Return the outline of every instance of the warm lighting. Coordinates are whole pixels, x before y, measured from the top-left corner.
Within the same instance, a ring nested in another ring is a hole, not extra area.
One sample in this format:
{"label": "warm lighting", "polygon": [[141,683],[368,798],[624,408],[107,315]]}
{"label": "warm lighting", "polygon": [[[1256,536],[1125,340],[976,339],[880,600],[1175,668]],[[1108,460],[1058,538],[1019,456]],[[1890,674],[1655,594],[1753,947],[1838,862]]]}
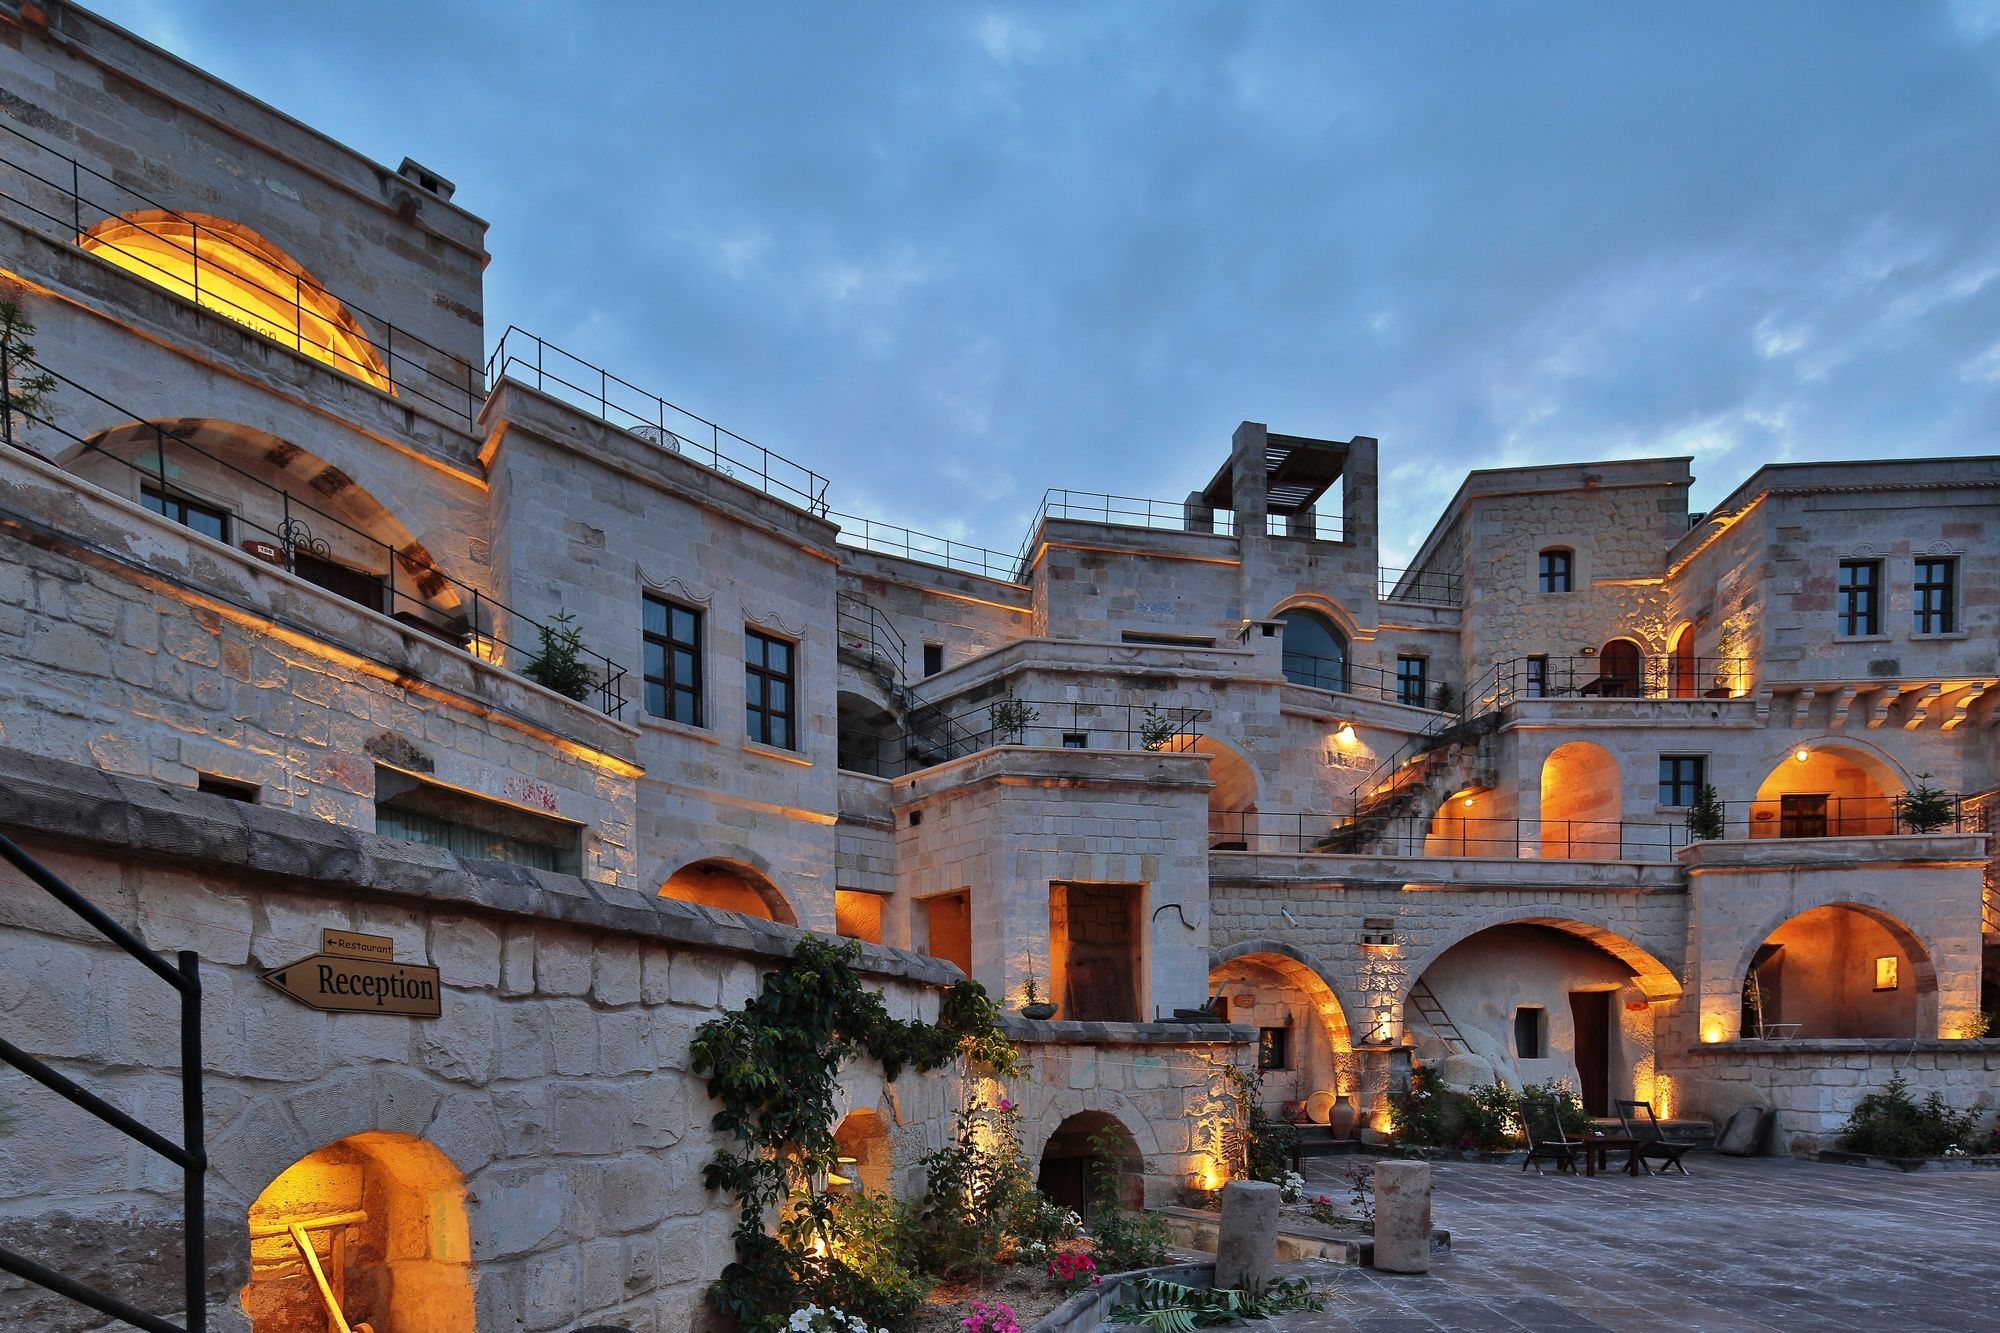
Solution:
{"label": "warm lighting", "polygon": [[248,229],[220,219],[192,218],[168,212],[150,210],[98,223],[78,238],[79,246],[98,257],[296,351],[392,393],[394,389],[373,346],[350,312],[282,251]]}
{"label": "warm lighting", "polygon": [[1467,794],[1462,800],[1461,804],[1465,807],[1471,807],[1474,802],[1474,798]]}
{"label": "warm lighting", "polygon": [[467,637],[466,648],[472,655],[497,666],[502,665],[501,646],[492,636],[477,632],[472,632]]}
{"label": "warm lighting", "polygon": [[1352,722],[1342,722],[1334,733],[1335,740],[1343,745],[1350,745],[1357,742],[1357,734]]}
{"label": "warm lighting", "polygon": [[1795,750],[1793,757],[1796,762],[1804,763],[1808,761],[1810,757],[1810,752],[1806,747],[1802,746]]}
{"label": "warm lighting", "polygon": [[1899,965],[1897,956],[1876,957],[1874,965],[1874,989],[1878,991],[1891,991],[1899,988]]}
{"label": "warm lighting", "polygon": [[1722,1023],[1718,1020],[1712,1020],[1703,1026],[1702,1039],[1705,1043],[1717,1043],[1724,1040],[1724,1029]]}

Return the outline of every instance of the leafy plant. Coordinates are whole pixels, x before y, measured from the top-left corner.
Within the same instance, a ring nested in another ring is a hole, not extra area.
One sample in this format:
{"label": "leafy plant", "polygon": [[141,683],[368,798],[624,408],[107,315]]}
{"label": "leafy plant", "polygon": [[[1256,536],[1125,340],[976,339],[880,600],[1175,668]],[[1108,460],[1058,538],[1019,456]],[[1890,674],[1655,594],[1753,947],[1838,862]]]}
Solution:
{"label": "leafy plant", "polygon": [[1325,1225],[1336,1225],[1344,1223],[1348,1220],[1336,1207],[1330,1196],[1321,1194],[1313,1197],[1307,1204],[1308,1214],[1313,1221]]}
{"label": "leafy plant", "polygon": [[960,1322],[960,1327],[970,1333],[1020,1333],[1017,1317],[1013,1308],[1002,1302],[989,1303],[975,1299],[969,1303],[970,1314]]}
{"label": "leafy plant", "polygon": [[1170,1235],[1165,1220],[1156,1214],[1126,1210],[1121,1194],[1125,1175],[1123,1153],[1125,1143],[1114,1128],[1107,1126],[1094,1133],[1089,1141],[1092,1154],[1092,1210],[1089,1227],[1101,1271],[1116,1273],[1165,1263]]}
{"label": "leafy plant", "polygon": [[992,1110],[967,1106],[958,1113],[953,1140],[923,1160],[927,1183],[926,1199],[916,1213],[924,1234],[918,1251],[924,1271],[942,1275],[978,1272],[997,1262],[1010,1241],[1045,1242],[1069,1238],[1050,1233],[1061,1229],[1061,1210],[1050,1209],[1035,1187],[1022,1144],[1015,1104],[1003,1097]]}
{"label": "leafy plant", "polygon": [[0,388],[0,408],[3,412],[7,442],[19,444],[18,434],[31,418],[47,419],[51,397],[57,385],[54,375],[40,368],[34,360],[36,349],[31,339],[37,327],[16,300],[0,300],[0,353],[6,359],[6,373]]}
{"label": "leafy plant", "polygon": [[1149,1276],[1138,1280],[1134,1301],[1113,1307],[1110,1317],[1114,1323],[1143,1325],[1162,1333],[1190,1333],[1195,1329],[1253,1320],[1264,1320],[1281,1313],[1324,1310],[1324,1303],[1304,1279],[1282,1280],[1241,1289],[1196,1288]]}
{"label": "leafy plant", "polygon": [[1842,1131],[1844,1146],[1851,1151],[1891,1157],[1937,1157],[1954,1148],[1963,1151],[1972,1140],[1979,1117],[1978,1111],[1954,1111],[1935,1090],[1919,1102],[1910,1096],[1905,1078],[1898,1071],[1881,1091],[1870,1093],[1859,1101]]}
{"label": "leafy plant", "polygon": [[1045,1273],[1058,1286],[1067,1292],[1073,1293],[1101,1281],[1094,1256],[1088,1251],[1075,1248],[1064,1248],[1049,1258],[1045,1267]]}
{"label": "leafy plant", "polygon": [[997,742],[1003,744],[1023,742],[1027,728],[1039,720],[1039,711],[1010,693],[1004,698],[989,705],[989,722]]}
{"label": "leafy plant", "polygon": [[585,699],[596,683],[593,671],[581,661],[584,650],[580,632],[574,626],[574,616],[566,611],[559,611],[550,624],[536,626],[540,644],[536,656],[521,667],[521,674],[551,690],[577,701]]}
{"label": "leafy plant", "polygon": [[1916,784],[1896,798],[1896,808],[1900,823],[1911,833],[1928,833],[1937,831],[1952,822],[1955,813],[1953,800],[1950,795],[1930,782],[1931,774],[1927,772],[1918,775]]}
{"label": "leafy plant", "polygon": [[1149,706],[1140,727],[1141,748],[1148,751],[1158,751],[1164,749],[1178,733],[1179,727],[1174,719],[1153,706]]}
{"label": "leafy plant", "polygon": [[[739,1009],[700,1026],[691,1044],[692,1072],[706,1076],[708,1093],[720,1106],[710,1125],[733,1138],[735,1146],[720,1148],[702,1172],[705,1186],[735,1195],[740,1215],[733,1235],[735,1256],[709,1290],[711,1303],[748,1333],[777,1333],[792,1312],[810,1304],[839,1308],[876,1326],[901,1324],[915,1306],[909,1285],[879,1279],[842,1254],[841,1213],[878,1227],[889,1224],[812,1185],[837,1167],[838,1148],[833,1135],[837,1075],[844,1062],[863,1055],[880,1063],[885,1080],[894,1080],[906,1066],[926,1073],[959,1058],[982,1062],[995,1074],[1020,1073],[1018,1058],[998,1026],[998,1011],[975,981],[960,982],[944,995],[937,1023],[907,1022],[892,1017],[880,992],[864,983],[854,968],[858,945],[809,937],[800,941],[787,965],[766,974],[761,991]],[[780,1217],[775,1237],[765,1225],[772,1215]]]}
{"label": "leafy plant", "polygon": [[1449,683],[1439,682],[1435,687],[1433,694],[1435,710],[1442,712],[1453,712],[1457,706],[1457,698],[1455,690]]}
{"label": "leafy plant", "polygon": [[1689,809],[1685,819],[1691,840],[1717,840],[1724,836],[1725,826],[1724,807],[1714,785],[1704,783],[1699,789],[1695,802]]}
{"label": "leafy plant", "polygon": [[1415,1068],[1410,1092],[1390,1102],[1391,1133],[1397,1142],[1411,1146],[1456,1148],[1464,1150],[1497,1151],[1521,1142],[1523,1101],[1542,1104],[1554,1096],[1565,1133],[1573,1135],[1587,1131],[1592,1122],[1561,1080],[1524,1087],[1517,1092],[1498,1083],[1478,1085],[1464,1091],[1448,1088],[1432,1065]]}

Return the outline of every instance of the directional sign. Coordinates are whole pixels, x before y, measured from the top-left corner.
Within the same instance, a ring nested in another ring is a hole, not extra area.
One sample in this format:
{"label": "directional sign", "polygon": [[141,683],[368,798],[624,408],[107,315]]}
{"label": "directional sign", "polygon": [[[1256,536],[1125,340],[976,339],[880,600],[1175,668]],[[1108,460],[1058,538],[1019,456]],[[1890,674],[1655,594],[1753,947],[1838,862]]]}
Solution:
{"label": "directional sign", "polygon": [[322,953],[339,955],[344,957],[366,959],[387,963],[393,961],[394,941],[389,937],[345,931],[332,928],[322,928]]}
{"label": "directional sign", "polygon": [[265,980],[283,992],[312,1007],[326,1011],[388,1013],[434,1018],[441,1015],[441,991],[437,967],[393,963],[319,953],[262,974]]}

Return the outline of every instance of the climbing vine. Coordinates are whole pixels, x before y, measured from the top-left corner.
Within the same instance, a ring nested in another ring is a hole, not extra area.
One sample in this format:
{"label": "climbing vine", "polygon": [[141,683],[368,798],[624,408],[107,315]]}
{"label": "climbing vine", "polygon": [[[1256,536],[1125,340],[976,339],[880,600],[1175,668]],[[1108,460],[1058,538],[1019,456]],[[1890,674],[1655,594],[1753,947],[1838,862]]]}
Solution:
{"label": "climbing vine", "polygon": [[[710,1301],[747,1333],[780,1330],[791,1312],[808,1304],[837,1307],[875,1327],[891,1321],[866,1276],[835,1251],[835,1198],[816,1186],[836,1167],[835,1124],[837,1077],[842,1064],[859,1056],[879,1061],[885,1079],[893,1080],[906,1068],[928,1073],[962,1056],[1001,1076],[1020,1072],[1018,1057],[998,1026],[999,1011],[977,982],[961,981],[944,994],[937,1023],[905,1022],[891,1016],[881,994],[865,984],[854,967],[859,946],[806,937],[786,966],[765,976],[762,990],[739,1010],[700,1026],[691,1045],[693,1071],[707,1077],[709,1094],[722,1106],[710,1123],[736,1140],[734,1148],[721,1148],[703,1171],[706,1187],[731,1192],[740,1204],[733,1259],[710,1290]],[[767,1224],[777,1214],[777,1235]]]}

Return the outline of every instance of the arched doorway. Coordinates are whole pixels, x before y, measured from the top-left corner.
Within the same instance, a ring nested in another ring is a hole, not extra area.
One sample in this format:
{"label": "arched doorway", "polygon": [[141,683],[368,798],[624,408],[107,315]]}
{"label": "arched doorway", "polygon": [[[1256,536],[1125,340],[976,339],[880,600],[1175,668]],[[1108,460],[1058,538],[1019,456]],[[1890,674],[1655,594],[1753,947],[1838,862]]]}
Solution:
{"label": "arched doorway", "polygon": [[1343,693],[1349,689],[1348,639],[1331,620],[1316,611],[1296,609],[1280,613],[1284,626],[1281,644],[1281,666],[1285,678],[1294,684]]}
{"label": "arched doorway", "polygon": [[1693,698],[1699,693],[1697,660],[1695,654],[1694,628],[1691,622],[1684,622],[1675,630],[1670,644],[1671,658],[1670,691],[1674,698]]}
{"label": "arched doorway", "polygon": [[1555,748],[1543,763],[1540,780],[1541,813],[1540,824],[1541,855],[1546,859],[1618,860],[1622,853],[1622,776],[1616,758],[1604,747],[1591,742],[1572,741]]}
{"label": "arched doorway", "polygon": [[1815,906],[1788,919],[1769,934],[1754,952],[1744,975],[1741,1035],[1748,1038],[1912,1038],[1936,1035],[1936,973],[1928,954],[1909,927],[1883,911],[1855,903]]}
{"label": "arched doorway", "polygon": [[1255,771],[1247,760],[1233,747],[1212,737],[1187,737],[1184,749],[1209,756],[1209,775],[1213,786],[1208,794],[1210,850],[1253,850],[1257,831],[1258,783]]}
{"label": "arched doorway", "polygon": [[335,1327],[327,1304],[330,1295],[351,1328],[365,1322],[379,1333],[421,1329],[428,1333],[474,1333],[474,1311],[464,1183],[455,1165],[433,1144],[407,1135],[369,1132],[347,1137],[307,1155],[275,1178],[248,1208],[251,1275],[240,1296],[254,1333],[298,1333]]}
{"label": "arched doorway", "polygon": [[[1650,993],[1679,986],[1660,962],[1644,956],[1644,969],[1598,941],[1605,935],[1570,922],[1526,919],[1475,930],[1420,965],[1402,1016],[1419,1060],[1438,1068],[1448,1084],[1462,1088],[1499,1081],[1513,1087],[1565,1079],[1591,1114],[1608,1114],[1611,1099],[1650,1091],[1655,1063]],[[1621,940],[1622,951],[1644,954]]]}
{"label": "arched doorway", "polygon": [[1622,637],[1609,640],[1600,651],[1597,693],[1603,697],[1640,697],[1644,692],[1644,653],[1637,641]]}
{"label": "arched doorway", "polygon": [[388,392],[395,393],[379,352],[353,315],[294,259],[250,228],[212,215],[143,210],[98,222],[77,238],[80,248],[283,345]]}
{"label": "arched doorway", "polygon": [[837,753],[839,769],[886,778],[900,777],[903,772],[903,729],[887,706],[853,691],[841,690],[837,697]]}
{"label": "arched doorway", "polygon": [[1789,838],[1886,835],[1897,831],[1895,797],[1907,786],[1899,772],[1884,758],[1850,743],[1810,741],[1798,744],[1768,772],[1750,805],[1748,827],[1751,838]]}
{"label": "arched doorway", "polygon": [[1516,820],[1496,816],[1496,794],[1491,788],[1470,788],[1453,793],[1440,804],[1426,831],[1424,850],[1425,856],[1496,857],[1511,858],[1516,855]]}
{"label": "arched doorway", "polygon": [[674,872],[662,885],[659,896],[793,925],[798,923],[793,910],[780,890],[760,873],[738,862],[712,858],[693,863]]}
{"label": "arched doorway", "polygon": [[892,1192],[893,1165],[888,1127],[882,1116],[872,1108],[857,1108],[842,1119],[833,1134],[841,1160],[839,1174],[852,1184],[857,1193],[886,1198]]}
{"label": "arched doorway", "polygon": [[1305,1103],[1314,1092],[1325,1091],[1339,1097],[1356,1091],[1351,1035],[1343,1008],[1325,980],[1303,961],[1272,949],[1240,953],[1210,967],[1208,990],[1228,1021],[1259,1028],[1261,1089],[1266,1111],[1276,1116],[1289,1103]]}
{"label": "arched doorway", "polygon": [[1144,1159],[1131,1133],[1116,1116],[1100,1111],[1085,1111],[1067,1117],[1055,1130],[1042,1151],[1036,1187],[1055,1204],[1075,1210],[1087,1220],[1097,1211],[1099,1183],[1109,1173],[1115,1173],[1118,1199],[1124,1208],[1136,1209],[1144,1207]]}

